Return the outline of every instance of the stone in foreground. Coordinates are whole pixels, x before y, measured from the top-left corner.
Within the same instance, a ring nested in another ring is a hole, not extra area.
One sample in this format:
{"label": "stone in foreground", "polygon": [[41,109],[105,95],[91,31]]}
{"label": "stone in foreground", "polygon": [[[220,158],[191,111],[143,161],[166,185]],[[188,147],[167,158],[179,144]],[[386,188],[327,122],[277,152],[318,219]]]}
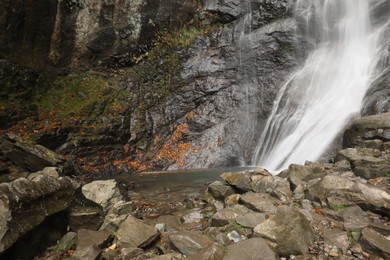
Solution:
{"label": "stone in foreground", "polygon": [[120,224],[116,233],[117,239],[119,244],[123,247],[144,247],[150,244],[159,234],[157,230],[153,227],[149,226],[145,224],[140,220],[130,215]]}
{"label": "stone in foreground", "polygon": [[263,259],[271,260],[278,259],[275,253],[263,238],[252,238],[235,244],[230,245],[227,249],[227,253],[224,260],[238,260],[238,259],[242,260]]}
{"label": "stone in foreground", "polygon": [[169,236],[169,239],[174,247],[178,249],[182,254],[189,256],[195,255],[196,254],[212,244],[212,242],[207,236],[197,232],[186,231],[182,231],[177,233],[176,233]]}

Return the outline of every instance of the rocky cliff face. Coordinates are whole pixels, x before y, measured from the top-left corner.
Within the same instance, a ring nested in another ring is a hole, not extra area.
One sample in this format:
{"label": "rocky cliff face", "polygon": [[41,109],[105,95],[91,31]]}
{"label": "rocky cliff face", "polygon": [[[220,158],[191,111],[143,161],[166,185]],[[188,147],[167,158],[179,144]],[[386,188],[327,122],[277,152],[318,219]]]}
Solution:
{"label": "rocky cliff face", "polygon": [[90,67],[91,63],[106,62],[111,59],[121,60],[128,64],[133,62],[132,58],[142,52],[145,47],[149,46],[157,31],[171,27],[179,22],[183,22],[191,19],[198,7],[197,1],[178,1],[174,0],[152,1],[145,0],[127,1],[68,0],[64,1],[46,0],[37,2],[27,1],[7,1],[0,3],[0,8],[4,10],[0,16],[0,25],[2,29],[0,35],[1,53],[23,64],[41,68],[50,65],[61,67],[67,65],[84,65]]}

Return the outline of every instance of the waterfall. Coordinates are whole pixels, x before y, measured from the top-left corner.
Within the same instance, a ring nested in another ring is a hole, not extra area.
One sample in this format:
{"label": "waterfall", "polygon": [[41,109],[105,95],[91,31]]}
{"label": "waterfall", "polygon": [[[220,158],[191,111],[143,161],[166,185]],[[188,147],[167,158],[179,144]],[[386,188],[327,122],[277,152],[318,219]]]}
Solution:
{"label": "waterfall", "polygon": [[369,14],[369,0],[325,0],[321,1],[297,0],[295,10],[296,18],[304,41],[312,45],[313,49],[306,59],[305,63],[286,83],[279,92],[268,120],[252,158],[253,165],[259,165],[276,172],[286,168],[292,163],[302,163],[306,160],[318,160],[335,138],[345,126],[351,116],[360,111],[364,96],[370,84],[370,79],[375,67],[376,47],[376,32],[371,28]]}

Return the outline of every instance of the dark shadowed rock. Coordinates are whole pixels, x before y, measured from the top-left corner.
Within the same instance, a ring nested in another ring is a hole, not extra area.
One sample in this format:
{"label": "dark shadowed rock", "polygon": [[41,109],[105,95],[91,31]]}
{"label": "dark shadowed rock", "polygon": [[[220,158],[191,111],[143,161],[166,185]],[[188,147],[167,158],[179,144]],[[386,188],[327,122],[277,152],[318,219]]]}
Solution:
{"label": "dark shadowed rock", "polygon": [[159,234],[155,228],[145,224],[140,220],[130,215],[120,224],[116,233],[116,237],[119,244],[123,247],[144,247],[150,244]]}
{"label": "dark shadowed rock", "polygon": [[89,206],[73,205],[67,210],[69,211],[68,216],[69,226],[72,230],[77,232],[78,230],[83,228],[93,230],[97,230],[102,225],[104,218],[104,214],[102,208],[100,207]]}
{"label": "dark shadowed rock", "polygon": [[222,201],[227,197],[230,195],[234,194],[235,192],[232,186],[228,185],[225,184],[219,181],[215,181],[208,186],[208,191],[215,199],[222,200]]}
{"label": "dark shadowed rock", "polygon": [[46,217],[63,210],[67,208],[73,199],[75,188],[70,180],[65,177],[57,178],[46,175],[40,175],[32,180],[28,180],[23,178],[18,179],[10,183],[4,183],[0,184],[0,196],[1,200],[0,207],[0,252],[2,252],[12,245],[19,237],[41,223]]}
{"label": "dark shadowed rock", "polygon": [[272,250],[264,239],[260,238],[250,238],[252,239],[245,240],[228,246],[226,255],[223,260],[238,260],[236,259],[244,260],[261,259],[274,260],[278,259],[276,253]]}
{"label": "dark shadowed rock", "polygon": [[186,231],[180,231],[182,232],[175,233],[169,236],[169,239],[173,246],[179,250],[182,254],[189,256],[195,255],[207,247],[212,245],[212,241],[205,235],[202,234],[198,232]]}
{"label": "dark shadowed rock", "polygon": [[77,235],[77,233],[73,232],[69,232],[65,234],[58,243],[56,247],[56,251],[61,252],[66,252],[76,245]]}
{"label": "dark shadowed rock", "polygon": [[50,167],[59,165],[60,163],[64,162],[63,158],[59,155],[47,148],[27,141],[22,140],[20,137],[14,135],[8,134],[0,138],[0,150],[3,157],[11,161],[15,164],[21,167],[33,172],[42,170],[46,167]]}

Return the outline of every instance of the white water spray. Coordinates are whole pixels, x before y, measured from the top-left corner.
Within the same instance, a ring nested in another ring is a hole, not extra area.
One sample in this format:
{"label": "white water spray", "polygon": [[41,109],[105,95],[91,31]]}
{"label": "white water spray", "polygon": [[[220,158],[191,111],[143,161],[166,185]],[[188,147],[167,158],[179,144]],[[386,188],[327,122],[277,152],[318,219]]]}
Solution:
{"label": "white water spray", "polygon": [[374,69],[376,53],[376,36],[370,25],[368,0],[329,0],[319,1],[297,0],[296,9],[297,15],[305,18],[304,32],[308,34],[315,32],[318,36],[315,46],[315,50],[310,54],[302,68],[294,74],[288,82],[281,88],[268,121],[253,155],[252,163],[274,171],[279,171],[286,168],[292,163],[302,163],[306,160],[316,161],[326,150],[340,131],[344,128],[351,115],[360,111],[363,98],[369,86],[371,75]]}

